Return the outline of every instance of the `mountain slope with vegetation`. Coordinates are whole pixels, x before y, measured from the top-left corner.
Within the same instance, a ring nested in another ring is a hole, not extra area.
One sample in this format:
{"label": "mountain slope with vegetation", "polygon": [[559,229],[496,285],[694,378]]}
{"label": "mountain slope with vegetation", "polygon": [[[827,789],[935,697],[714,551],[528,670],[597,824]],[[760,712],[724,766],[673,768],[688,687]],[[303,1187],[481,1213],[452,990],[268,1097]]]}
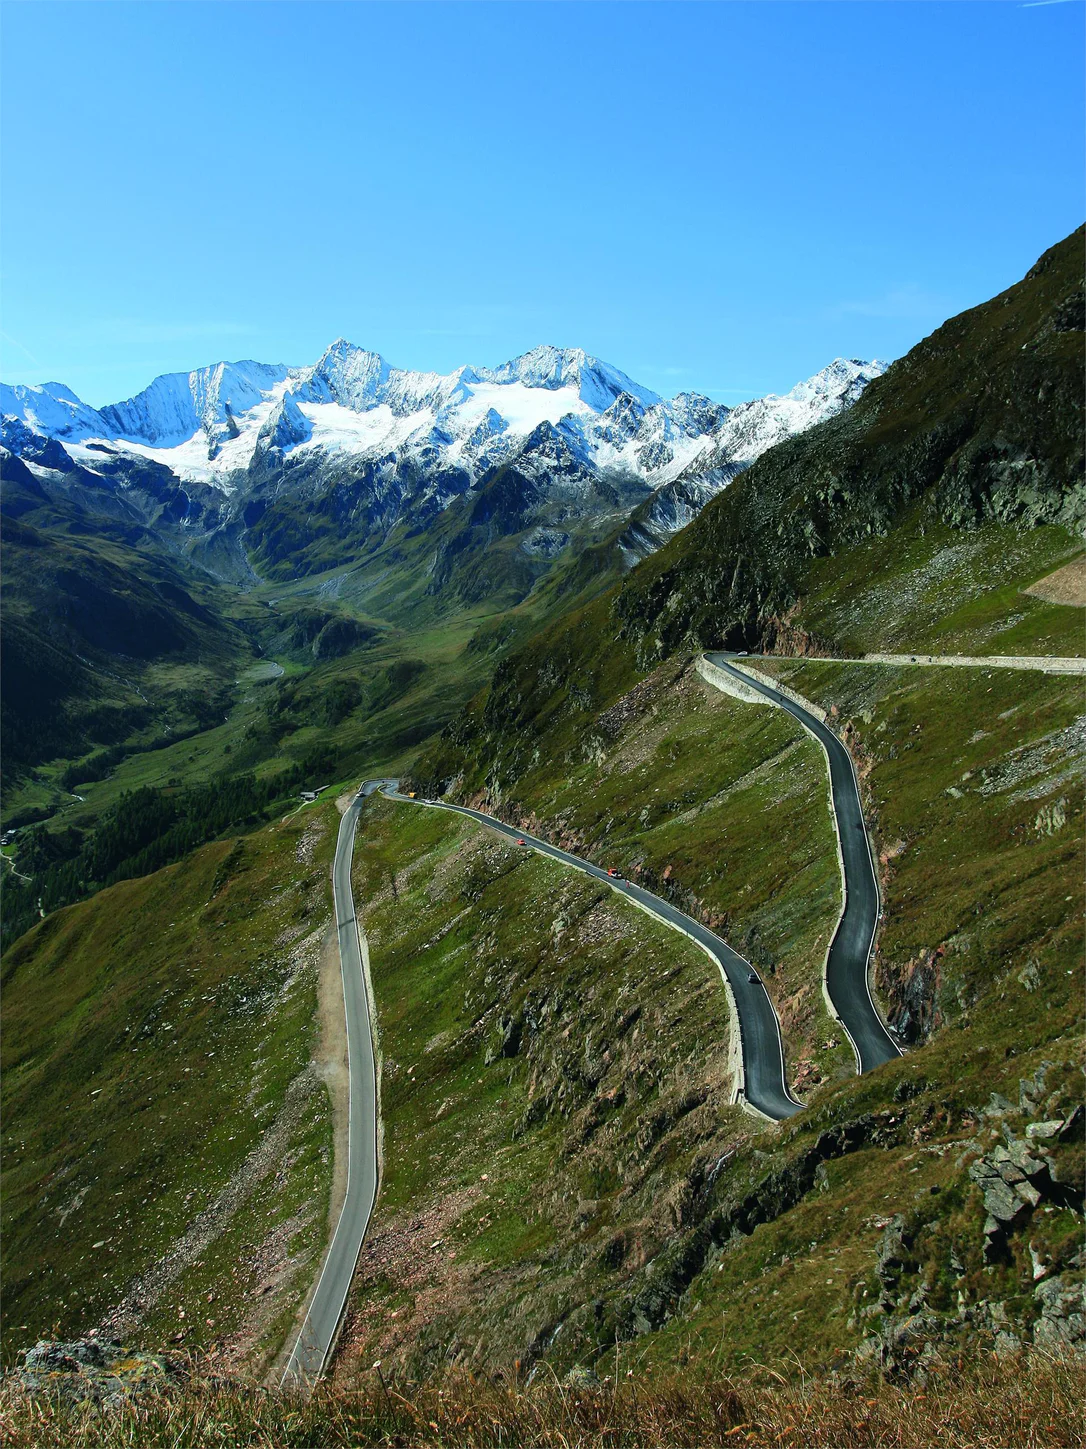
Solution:
{"label": "mountain slope with vegetation", "polygon": [[[1002,522],[1024,530],[1046,524],[1073,528],[1086,518],[1083,458],[1082,336],[1084,325],[1082,228],[1043,256],[1023,280],[991,301],[950,320],[872,383],[853,409],[765,455],[666,549],[638,569],[617,598],[615,611],[625,633],[652,649],[666,649],[684,641],[738,647],[771,646],[781,622],[805,591],[811,560],[840,554],[874,536],[891,542],[894,529],[912,523],[909,532],[920,532],[928,521],[964,530]],[[922,503],[914,521],[906,515]]]}
{"label": "mountain slope with vegetation", "polygon": [[[809,1111],[707,1192],[690,1182],[697,1206],[646,1275],[604,1296],[600,1331],[555,1347],[562,1363],[629,1338],[652,1364],[748,1353],[761,1360],[786,1352],[798,1322],[820,1325],[807,1356],[853,1347],[894,1372],[945,1341],[1057,1344],[1080,1338],[1081,1321],[1063,1319],[1082,1284],[1080,1154],[1082,927],[1077,866],[1083,840],[1081,683],[1014,672],[872,669],[803,659],[879,649],[990,654],[1083,654],[1081,607],[1044,598],[1036,582],[1081,554],[1082,487],[1082,233],[1053,248],[1010,292],[948,323],[874,383],[851,412],[769,452],[681,534],[608,594],[567,615],[514,651],[415,769],[420,789],[450,792],[585,848],[599,860],[649,872],[689,904],[721,915],[738,950],[754,931],[776,964],[794,931],[780,886],[759,898],[760,873],[742,838],[759,832],[779,856],[793,847],[777,803],[742,802],[744,717],[769,711],[731,703],[717,715],[719,743],[701,739],[687,757],[658,690],[677,690],[691,646],[761,647],[784,657],[771,666],[824,708],[853,751],[879,858],[886,919],[879,935],[876,980],[888,1015],[914,1050],[861,1081],[843,1079],[816,1037]],[[994,1184],[1007,1151],[1029,1168],[1018,1181],[1050,1185],[1004,1202]],[[1045,1166],[1024,1147],[1052,1133],[1066,1154]],[[818,1152],[793,1159],[784,1140],[820,1131]],[[815,981],[822,961],[810,942],[806,968]]]}
{"label": "mountain slope with vegetation", "polygon": [[324,1251],[333,1181],[332,1107],[325,1085],[337,1068],[336,1033],[322,1046],[318,1000],[323,989],[334,1022],[339,965],[328,938],[332,907],[327,882],[338,816],[330,801],[256,833],[206,846],[161,871],[114,885],[84,902],[55,912],[28,932],[3,958],[4,1244],[3,1356],[52,1331],[73,1337],[91,1330],[216,1352],[227,1367],[257,1371],[277,1354]]}
{"label": "mountain slope with vegetation", "polygon": [[872,383],[852,409],[763,455],[679,535],[603,596],[562,617],[501,663],[490,685],[419,764],[418,777],[430,785],[462,776],[467,786],[503,789],[526,768],[534,750],[556,757],[638,678],[674,650],[697,646],[807,653],[934,645],[942,651],[1083,653],[1077,611],[1024,594],[1023,589],[1082,550],[1076,527],[1086,518],[1081,370],[1083,339],[1083,229],[1042,256],[1026,278],[992,301],[950,320]]}
{"label": "mountain slope with vegetation", "polygon": [[[243,769],[257,789],[312,747],[336,744],[328,775],[424,749],[414,779],[428,793],[448,790],[621,869],[711,922],[757,965],[782,1018],[790,1078],[806,1109],[783,1125],[763,1125],[731,1104],[727,1003],[721,983],[691,946],[589,883],[439,813],[373,799],[362,816],[355,859],[357,902],[369,933],[383,1067],[385,1162],[375,1228],[356,1280],[336,1373],[346,1402],[376,1359],[401,1381],[464,1369],[536,1389],[548,1375],[567,1385],[567,1428],[602,1380],[665,1383],[677,1367],[698,1379],[801,1358],[804,1373],[938,1388],[972,1351],[1060,1356],[1083,1344],[1082,709],[1080,680],[984,669],[950,671],[850,665],[841,655],[880,648],[1081,654],[1082,609],[1026,590],[1081,554],[1081,235],[1077,233],[1003,296],[946,324],[870,387],[852,411],[765,455],[670,543],[597,598],[624,544],[604,536],[513,611],[465,595],[457,617],[408,638],[374,605],[399,577],[349,579],[347,570],[284,586],[261,605],[294,673],[254,686],[239,715],[206,732],[217,770],[201,788]],[[242,1032],[228,1073],[199,1083],[220,1167],[235,1147],[213,1114],[272,1042],[280,1070],[256,1104],[268,1115],[305,1063],[315,1002],[311,976],[276,994],[284,959],[327,886],[330,807],[314,854],[294,870],[297,823],[210,844],[158,874],[118,884],[37,924],[4,956],[5,988],[24,1025],[5,1062],[10,1153],[5,1246],[27,1322],[40,1322],[51,1293],[35,1268],[43,1196],[90,1183],[70,1242],[50,1226],[49,1262],[63,1278],[66,1333],[98,1320],[188,1221],[200,1150],[179,1120],[139,1141],[119,1129],[143,1081],[164,1124],[166,1077],[208,1072],[211,1033]],[[910,1050],[862,1079],[821,997],[821,969],[841,889],[820,753],[783,714],[716,694],[690,668],[695,649],[720,644],[776,651],[758,663],[821,705],[853,752],[878,860],[884,908],[874,975],[880,1003]],[[264,1261],[238,1220],[135,1330],[153,1338],[213,1293],[245,1329],[238,1265]],[[299,1165],[280,1199],[310,1267],[330,1189],[318,1095],[284,1161]],[[152,1168],[168,1214],[153,1237],[152,1205],[118,1178],[116,1207],[94,1196],[108,1139],[130,1184]],[[192,785],[176,783],[154,797],[175,812],[162,832],[117,860],[122,870],[184,829]],[[317,615],[346,599],[360,614],[344,655],[317,659],[312,649],[338,622]],[[302,1289],[299,1269],[264,1322],[252,1361],[264,1363]],[[223,976],[225,947],[237,951],[262,1005],[250,1021]],[[168,982],[204,1016],[184,1027],[160,1025]],[[162,1044],[157,1076],[126,1041],[138,1018]],[[53,1072],[71,1098],[79,1133],[57,1136]],[[117,1236],[126,1216],[154,1238],[143,1258]],[[426,739],[476,681],[493,676],[435,741]],[[257,1117],[241,1113],[237,1154],[256,1152]],[[97,1269],[94,1254],[117,1246],[126,1274]],[[87,834],[67,859],[92,866],[97,835]],[[280,1198],[252,1211],[270,1238]],[[122,907],[154,928],[133,945]],[[101,792],[135,782],[127,759]],[[737,1409],[717,1438],[747,1426]],[[534,619],[567,610],[527,639]]]}
{"label": "mountain slope with vegetation", "polygon": [[252,655],[252,645],[226,613],[209,580],[201,584],[157,551],[142,550],[108,537],[66,534],[37,527],[26,518],[4,518],[3,642],[5,682],[3,697],[3,763],[5,784],[21,780],[36,766],[59,756],[80,756],[93,746],[110,747],[142,732],[203,729],[222,712],[225,686]]}
{"label": "mountain slope with vegetation", "polygon": [[[788,743],[788,720],[767,706],[708,700],[709,687],[666,665],[614,705],[566,766],[542,759],[495,808],[580,845],[604,863],[651,870],[659,889],[718,913],[718,929],[757,960],[780,1012],[795,1079],[809,1110],[779,1129],[722,1121],[686,1166],[677,1155],[658,1191],[676,1206],[671,1231],[644,1254],[618,1254],[601,1277],[592,1234],[619,1221],[630,1171],[617,1136],[593,1136],[601,1192],[579,1188],[574,1149],[582,1103],[544,1102],[539,1123],[563,1122],[567,1144],[531,1193],[520,1184],[510,1200],[534,1204],[544,1190],[593,1198],[578,1247],[559,1251],[544,1282],[562,1293],[546,1309],[561,1335],[516,1338],[499,1296],[476,1305],[470,1272],[412,1253],[409,1224],[381,1250],[400,1271],[363,1273],[358,1308],[366,1354],[396,1353],[414,1372],[434,1349],[424,1325],[436,1300],[465,1333],[439,1339],[465,1367],[509,1342],[502,1364],[542,1357],[560,1373],[590,1362],[601,1375],[616,1353],[638,1370],[782,1362],[797,1346],[809,1371],[844,1365],[851,1351],[895,1374],[968,1346],[1072,1345],[1081,1334],[1074,1307],[1082,1282],[1081,1130],[1082,932],[1080,867],[1083,839],[1081,680],[993,670],[947,671],[781,660],[773,666],[830,713],[857,759],[879,860],[884,909],[875,976],[880,1000],[909,1048],[904,1058],[856,1079],[850,1050],[816,1012],[825,936],[836,912],[824,782],[804,779],[801,742]],[[429,1012],[457,1010],[473,974],[471,916],[447,940],[424,902],[389,919],[394,939],[374,942],[377,995],[401,989],[382,973],[424,933],[434,957],[426,972]],[[442,1235],[469,1268],[490,1243],[477,1219],[482,1198],[442,1201],[436,1186],[413,1197],[421,1223],[442,1211]],[[503,1074],[473,1108],[521,1154],[525,1107]],[[384,1051],[428,1085],[433,1065],[409,1016],[383,1010]],[[538,1013],[516,1043],[534,1092],[549,1053],[562,1051],[559,1024]],[[614,1066],[596,1090],[596,1116],[630,1093],[623,1045],[609,1042]],[[666,1046],[705,1026],[705,1007],[677,988]],[[406,822],[390,821],[408,844],[396,890],[435,868]],[[476,1053],[477,1075],[491,1082],[468,1020],[439,1050]],[[500,1001],[516,969],[507,952],[483,953]],[[486,1214],[503,1198],[504,1153],[489,1155]],[[466,1165],[479,1133],[462,1125],[442,1140]],[[522,1315],[543,1305],[543,1281],[517,1301]],[[589,1010],[579,1033],[604,1030],[601,1016]],[[398,1082],[388,1096],[394,1122],[401,1109]]]}

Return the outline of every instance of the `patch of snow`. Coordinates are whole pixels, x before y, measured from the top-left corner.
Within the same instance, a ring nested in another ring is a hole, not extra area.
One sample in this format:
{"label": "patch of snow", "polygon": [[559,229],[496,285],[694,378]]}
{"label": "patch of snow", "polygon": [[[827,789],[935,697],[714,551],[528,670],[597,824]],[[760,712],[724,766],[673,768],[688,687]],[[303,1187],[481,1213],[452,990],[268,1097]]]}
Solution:
{"label": "patch of snow", "polygon": [[384,454],[401,445],[416,434],[429,431],[433,423],[433,414],[427,411],[413,413],[405,417],[397,417],[389,404],[380,404],[361,413],[339,403],[300,403],[299,409],[309,422],[311,430],[310,438],[298,447],[355,451],[362,454]]}
{"label": "patch of snow", "polygon": [[458,433],[469,433],[485,418],[492,413],[502,420],[509,431],[518,437],[526,437],[545,421],[555,426],[569,414],[594,417],[592,409],[582,401],[577,386],[567,386],[552,390],[540,385],[529,385],[518,380],[505,383],[479,382],[466,387],[467,398],[456,407],[454,416]]}

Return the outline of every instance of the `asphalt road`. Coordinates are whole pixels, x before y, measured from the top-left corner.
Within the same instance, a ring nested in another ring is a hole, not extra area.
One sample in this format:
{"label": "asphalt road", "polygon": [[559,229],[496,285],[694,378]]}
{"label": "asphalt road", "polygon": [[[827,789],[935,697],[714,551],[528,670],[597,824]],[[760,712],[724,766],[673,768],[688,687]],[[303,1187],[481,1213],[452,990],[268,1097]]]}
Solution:
{"label": "asphalt road", "polygon": [[306,1387],[320,1376],[339,1328],[348,1292],[376,1196],[378,1182],[376,1074],[370,1012],[351,885],[351,867],[356,828],[363,801],[386,781],[365,781],[341,820],[333,868],[334,902],[343,985],[347,1033],[349,1085],[348,1166],[346,1194],[337,1226],[304,1320],[283,1374],[281,1385]]}
{"label": "asphalt road", "polygon": [[[355,833],[363,800],[383,786],[390,799],[465,815],[504,836],[599,880],[694,941],[714,960],[728,985],[738,1016],[746,1104],[769,1119],[781,1120],[802,1109],[786,1088],[780,1025],[767,992],[750,964],[713,932],[666,901],[629,880],[609,875],[606,869],[474,809],[437,800],[415,799],[397,792],[395,780],[365,781],[341,820],[333,869],[334,899],[344,993],[349,1067],[348,1181],[343,1207],[310,1304],[282,1377],[283,1385],[307,1386],[321,1375],[338,1331],[351,1282],[376,1197],[378,1183],[376,1075],[370,1013],[350,877]],[[868,964],[879,912],[879,898],[851,757],[834,734],[806,710],[751,675],[732,668],[725,654],[710,654],[709,660],[793,715],[823,745],[829,760],[832,797],[845,874],[845,907],[830,949],[826,971],[827,991],[855,1047],[861,1072],[901,1054],[876,1013],[868,988]]]}
{"label": "asphalt road", "polygon": [[832,802],[840,845],[844,877],[845,906],[829,951],[826,967],[826,988],[833,1007],[852,1042],[861,1074],[901,1055],[874,1007],[869,984],[869,965],[880,908],[878,888],[852,759],[842,742],[823,722],[754,674],[735,669],[728,660],[737,656],[714,652],[704,656],[712,663],[793,716],[823,747],[828,757]]}
{"label": "asphalt road", "polygon": [[785,1080],[781,1035],[775,1010],[761,981],[750,982],[753,967],[714,933],[666,901],[630,881],[609,876],[607,870],[471,808],[432,800],[411,799],[391,789],[385,791],[391,798],[464,815],[487,826],[512,841],[524,840],[533,850],[578,869],[609,886],[697,943],[715,962],[729,985],[738,1014],[744,1076],[743,1098],[748,1105],[772,1120],[780,1120],[797,1112],[802,1105],[789,1094]]}

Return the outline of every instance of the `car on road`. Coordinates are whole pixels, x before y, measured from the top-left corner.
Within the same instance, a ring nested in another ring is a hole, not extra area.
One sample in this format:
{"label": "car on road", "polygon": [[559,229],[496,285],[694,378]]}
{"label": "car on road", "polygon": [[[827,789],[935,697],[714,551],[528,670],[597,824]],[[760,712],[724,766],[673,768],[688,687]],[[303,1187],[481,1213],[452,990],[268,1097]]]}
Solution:
{"label": "car on road", "polygon": [[620,872],[613,868],[608,868],[607,875],[611,878],[622,880],[623,878]]}
{"label": "car on road", "polygon": [[748,974],[748,984],[756,985],[761,984],[760,978],[756,972],[752,971]]}
{"label": "car on road", "polygon": [[515,843],[519,846],[527,846],[527,841],[523,838],[518,838]]}

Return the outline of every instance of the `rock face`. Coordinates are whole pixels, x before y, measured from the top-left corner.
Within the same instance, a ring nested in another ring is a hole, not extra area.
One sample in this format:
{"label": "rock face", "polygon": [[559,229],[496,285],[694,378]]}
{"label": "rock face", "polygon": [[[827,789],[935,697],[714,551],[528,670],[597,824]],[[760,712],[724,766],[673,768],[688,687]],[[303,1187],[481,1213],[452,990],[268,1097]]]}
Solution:
{"label": "rock face", "polygon": [[1033,1340],[1037,1346],[1051,1351],[1072,1347],[1082,1350],[1086,1342],[1086,1307],[1082,1282],[1070,1284],[1060,1275],[1039,1284],[1034,1293],[1040,1313],[1033,1330]]}
{"label": "rock face", "polygon": [[35,1395],[58,1397],[74,1402],[89,1401],[108,1406],[118,1404],[137,1395],[184,1382],[189,1372],[181,1360],[163,1355],[132,1350],[115,1341],[85,1338],[69,1342],[42,1340],[25,1353],[24,1364],[10,1373],[8,1379]]}
{"label": "rock face", "polygon": [[[999,1124],[1003,1141],[973,1141],[958,1163],[980,1150],[967,1167],[966,1176],[979,1192],[985,1218],[975,1238],[930,1250],[936,1237],[917,1214],[897,1213],[886,1223],[876,1249],[874,1268],[877,1297],[853,1316],[869,1332],[857,1351],[858,1361],[877,1364],[884,1373],[923,1377],[942,1347],[978,1337],[998,1354],[1018,1353],[1028,1342],[1045,1351],[1086,1355],[1086,1309],[1082,1277],[1086,1256],[1080,1227],[1084,1208],[1080,1171],[1084,1113],[1081,1105],[1063,1116],[1025,1122],[1023,1131],[1015,1120],[1039,1111],[1049,1064],[1043,1064],[1033,1078],[1021,1081],[1020,1107],[995,1093],[980,1119]],[[1046,1228],[1061,1219],[1076,1230],[1052,1259],[1045,1249]],[[939,1280],[955,1282],[956,1311],[947,1301]],[[981,1266],[970,1273],[966,1262],[978,1260],[977,1239]]]}
{"label": "rock face", "polygon": [[982,1190],[984,1206],[988,1215],[984,1229],[990,1245],[1001,1237],[1007,1229],[1041,1201],[1042,1194],[1035,1182],[1050,1186],[1047,1163],[1042,1159],[1034,1157],[1020,1140],[1012,1139],[1010,1149],[998,1144],[993,1151],[970,1166],[969,1175]]}

